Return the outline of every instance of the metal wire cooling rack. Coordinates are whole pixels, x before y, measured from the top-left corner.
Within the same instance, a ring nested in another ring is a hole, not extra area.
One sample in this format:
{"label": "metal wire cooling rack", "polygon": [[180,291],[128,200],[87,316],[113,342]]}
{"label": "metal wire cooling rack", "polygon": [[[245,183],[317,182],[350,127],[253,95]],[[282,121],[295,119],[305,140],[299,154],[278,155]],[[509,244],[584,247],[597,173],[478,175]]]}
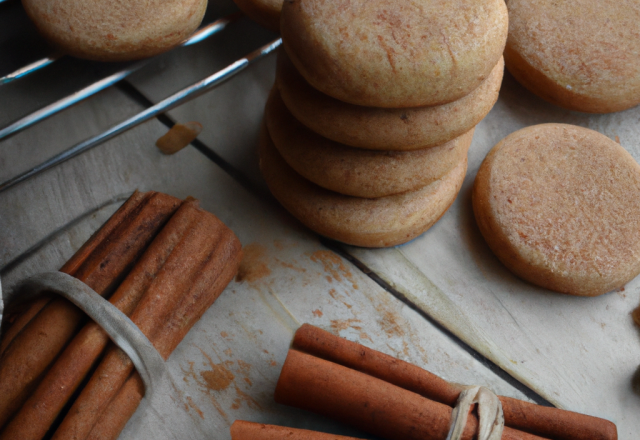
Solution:
{"label": "metal wire cooling rack", "polygon": [[[74,145],[26,171],[0,183],[1,192],[40,173],[58,165],[111,139],[119,134],[197,97],[219,86],[278,48],[282,40],[278,38],[248,54],[205,78],[182,89],[154,105],[94,136]],[[98,80],[19,119],[4,127],[0,127],[0,141],[9,137],[35,124],[116,84],[151,62],[152,58],[133,63],[114,73],[105,76]],[[242,17],[242,13],[234,13],[205,24],[175,50],[201,42],[223,31],[230,24]],[[34,61],[0,78],[0,87],[11,82],[18,80],[50,66],[60,59],[63,55],[53,53]],[[0,4],[9,2],[15,0],[0,0]]]}

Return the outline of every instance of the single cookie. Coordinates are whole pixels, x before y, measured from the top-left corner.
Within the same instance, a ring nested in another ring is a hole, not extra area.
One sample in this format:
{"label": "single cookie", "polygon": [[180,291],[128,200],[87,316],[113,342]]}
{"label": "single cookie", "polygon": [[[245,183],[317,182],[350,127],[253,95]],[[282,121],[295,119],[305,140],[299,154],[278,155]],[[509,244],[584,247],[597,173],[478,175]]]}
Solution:
{"label": "single cookie", "polygon": [[525,128],[509,135],[493,148],[480,167],[473,189],[473,208],[480,230],[494,253],[515,274],[532,283],[556,291],[575,295],[596,296],[622,286],[640,273],[640,167],[626,150],[602,134],[584,128],[562,124],[545,124]]}
{"label": "single cookie", "polygon": [[283,0],[233,0],[236,4],[248,17],[264,27],[275,32],[279,32],[280,26],[280,18]]}
{"label": "single cookie", "polygon": [[360,198],[342,195],[317,186],[298,175],[282,158],[273,144],[264,125],[260,141],[260,167],[269,188],[278,201],[295,217],[308,227],[321,235],[352,245],[367,247],[386,247],[405,243],[426,231],[444,214],[456,198],[465,176],[467,165],[466,159],[443,178],[419,190],[376,199]]}
{"label": "single cookie", "polygon": [[311,87],[293,65],[285,51],[281,50],[278,55],[276,75],[276,82],[285,103],[293,115],[307,127],[325,137],[354,147],[379,150],[410,150],[430,147],[443,144],[467,132],[477,125],[489,112],[498,99],[505,64],[501,58],[488,77],[480,86],[464,97],[451,103],[438,106],[417,107],[402,109],[394,109],[358,106],[340,101],[322,93]]}
{"label": "single cookie", "polygon": [[26,11],[44,37],[52,44],[68,54],[81,58],[102,61],[124,61],[149,57],[168,50],[177,45],[191,35],[201,22],[207,6],[207,0],[148,0],[144,2],[97,0],[90,1],[68,0],[24,0],[23,5]]}
{"label": "single cookie", "polygon": [[441,146],[411,151],[381,151],[358,149],[346,146],[327,139],[311,131],[294,118],[284,104],[278,91],[273,89],[265,108],[265,119],[271,139],[283,158],[298,174],[324,188],[346,195],[369,198],[383,197],[408,191],[414,191],[442,177],[465,159],[473,136],[473,129],[465,134]]}
{"label": "single cookie", "polygon": [[508,4],[509,14],[509,35],[504,55],[507,67],[516,79],[532,92],[552,103],[568,109],[594,113],[604,113],[624,110],[640,103],[640,3],[636,0],[576,0],[566,1],[544,0],[510,0]]}
{"label": "single cookie", "polygon": [[460,99],[478,87],[488,76],[501,57],[506,40],[508,28],[507,9],[503,0],[454,0],[445,2],[428,0],[397,1],[393,0],[286,0],[282,8],[281,31],[284,46],[295,66],[311,85],[322,92],[337,99],[357,105],[392,108],[440,105]]}

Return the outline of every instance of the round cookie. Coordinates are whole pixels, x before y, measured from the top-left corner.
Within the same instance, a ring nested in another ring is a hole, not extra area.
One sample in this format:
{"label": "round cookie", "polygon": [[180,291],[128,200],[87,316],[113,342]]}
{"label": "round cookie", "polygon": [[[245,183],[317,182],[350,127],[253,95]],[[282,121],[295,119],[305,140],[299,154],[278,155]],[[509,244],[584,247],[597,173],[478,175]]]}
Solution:
{"label": "round cookie", "polygon": [[504,62],[501,58],[488,77],[479,87],[460,99],[444,105],[395,109],[359,106],[343,102],[322,93],[310,86],[295,68],[285,51],[281,50],[278,55],[276,75],[276,82],[284,101],[291,112],[297,119],[312,130],[327,138],[354,147],[378,150],[409,150],[425,148],[443,144],[467,132],[477,125],[489,112],[497,100],[504,70]]}
{"label": "round cookie", "polygon": [[461,98],[479,86],[488,76],[501,57],[506,40],[508,28],[507,9],[503,0],[456,0],[444,2],[429,0],[413,0],[400,2],[393,0],[289,0],[284,2],[282,10],[281,29],[283,44],[293,63],[311,85],[322,92],[342,101],[365,106],[398,108],[445,104]]}
{"label": "round cookie", "polygon": [[149,57],[168,50],[177,45],[190,36],[199,25],[207,7],[207,0],[170,0],[124,1],[116,2],[105,0],[82,1],[78,0],[23,0],[23,6],[43,36],[52,44],[68,54],[81,58],[102,61],[124,61]]}
{"label": "round cookie", "polygon": [[509,34],[504,56],[507,67],[516,79],[531,91],[549,102],[568,109],[594,113],[605,113],[623,110],[640,104],[640,3],[636,0],[577,0],[565,1],[543,0],[510,0],[508,4],[509,14]]}
{"label": "round cookie", "polygon": [[509,135],[495,146],[484,160],[476,177],[473,190],[473,208],[478,225],[490,248],[513,273],[532,283],[555,291],[575,295],[592,296],[599,295],[620,287],[640,273],[640,167],[626,150],[602,134],[584,128],[562,124],[545,124],[525,128]]}
{"label": "round cookie", "polygon": [[271,191],[278,201],[295,217],[312,230],[329,238],[353,245],[367,247],[386,247],[405,243],[426,231],[444,214],[455,199],[465,177],[467,165],[466,159],[442,179],[416,191],[375,199],[360,198],[342,195],[322,188],[299,176],[281,157],[273,144],[264,125],[260,141],[260,166],[264,177]]}
{"label": "round cookie", "polygon": [[346,195],[369,198],[383,197],[408,191],[415,191],[442,177],[465,159],[473,136],[473,129],[465,134],[441,146],[411,151],[377,151],[352,148],[325,138],[311,131],[295,119],[287,109],[275,88],[271,93],[265,109],[265,120],[271,139],[282,157],[298,174],[324,188]]}
{"label": "round cookie", "polygon": [[266,28],[275,32],[279,32],[280,26],[280,17],[283,0],[233,0],[236,4],[248,17]]}

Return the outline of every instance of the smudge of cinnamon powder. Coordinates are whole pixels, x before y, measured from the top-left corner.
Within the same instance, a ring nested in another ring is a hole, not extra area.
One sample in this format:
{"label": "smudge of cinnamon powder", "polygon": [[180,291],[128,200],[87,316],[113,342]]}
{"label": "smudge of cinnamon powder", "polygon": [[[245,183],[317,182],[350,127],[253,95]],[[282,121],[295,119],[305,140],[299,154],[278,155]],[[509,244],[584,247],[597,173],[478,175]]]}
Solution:
{"label": "smudge of cinnamon powder", "polygon": [[213,364],[211,370],[200,371],[200,375],[209,390],[220,391],[229,387],[235,377],[223,364]]}
{"label": "smudge of cinnamon powder", "polygon": [[317,317],[321,317],[323,316],[323,312],[321,310],[317,309],[313,311],[312,310],[313,315]]}
{"label": "smudge of cinnamon powder", "polygon": [[321,250],[313,253],[310,258],[313,262],[322,264],[325,272],[326,272],[337,281],[342,281],[343,277],[350,282],[351,282],[354,289],[358,289],[358,286],[354,279],[351,271],[347,267],[341,257],[331,251],[325,250]]}
{"label": "smudge of cinnamon powder", "polygon": [[274,259],[283,267],[302,273],[306,273],[306,269],[295,265],[294,264],[283,261],[277,258]]}
{"label": "smudge of cinnamon powder", "polygon": [[201,419],[204,419],[204,414],[202,410],[198,407],[190,396],[187,397],[188,406],[192,408],[197,412]]}
{"label": "smudge of cinnamon powder", "polygon": [[237,396],[234,400],[231,408],[235,410],[240,409],[242,402],[245,402],[249,408],[260,410],[262,409],[261,405],[249,395],[244,393],[236,384],[235,389]]}
{"label": "smudge of cinnamon powder", "polygon": [[331,327],[335,334],[339,333],[342,330],[352,327],[352,324],[362,322],[358,319],[350,319],[346,320],[332,320],[331,323]]}
{"label": "smudge of cinnamon powder", "polygon": [[397,316],[391,311],[387,310],[383,312],[382,318],[379,322],[383,330],[390,336],[399,336],[401,337],[405,335],[405,331],[399,324],[397,320]]}
{"label": "smudge of cinnamon powder", "polygon": [[270,275],[271,271],[267,264],[267,249],[263,246],[257,243],[253,243],[243,247],[243,258],[240,264],[236,278],[237,282],[247,281],[250,282],[254,282]]}

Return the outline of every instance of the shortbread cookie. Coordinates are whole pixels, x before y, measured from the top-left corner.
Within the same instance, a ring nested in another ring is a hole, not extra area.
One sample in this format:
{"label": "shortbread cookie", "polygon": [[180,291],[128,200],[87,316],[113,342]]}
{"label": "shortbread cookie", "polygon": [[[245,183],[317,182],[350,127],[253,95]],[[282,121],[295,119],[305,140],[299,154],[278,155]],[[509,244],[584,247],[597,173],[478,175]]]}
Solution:
{"label": "shortbread cookie", "polygon": [[443,178],[419,190],[376,199],[360,198],[342,195],[322,188],[301,177],[284,161],[273,144],[264,126],[260,143],[260,166],[265,179],[272,193],[289,212],[309,228],[322,235],[352,245],[368,247],[387,247],[404,243],[423,233],[443,215],[454,201],[463,182],[467,166],[466,159]]}
{"label": "shortbread cookie", "polygon": [[579,0],[563,1],[541,0],[510,0],[508,4],[509,14],[509,35],[505,53],[505,62],[512,75],[527,88],[547,101],[568,109],[596,113],[616,112],[640,104],[640,3],[636,0]]}
{"label": "shortbread cookie", "polygon": [[166,51],[179,44],[193,33],[200,23],[207,7],[207,0],[170,0],[124,1],[94,0],[90,1],[70,0],[23,0],[23,5],[26,11],[44,37],[52,44],[68,54],[81,58],[102,61],[123,61],[144,58]]}
{"label": "shortbread cookie", "polygon": [[340,101],[318,91],[309,85],[294,67],[285,51],[281,50],[278,55],[276,79],[282,98],[293,115],[301,122],[312,130],[327,138],[354,147],[379,150],[410,150],[424,148],[443,144],[467,132],[477,125],[489,112],[498,98],[505,64],[501,58],[488,77],[479,87],[464,97],[451,103],[438,106],[417,107],[402,109],[395,109],[359,106]]}
{"label": "shortbread cookie", "polygon": [[237,6],[250,18],[259,24],[275,32],[279,32],[280,24],[280,18],[283,0],[234,0]]}
{"label": "shortbread cookie", "polygon": [[532,283],[556,291],[575,295],[596,296],[622,286],[640,273],[640,167],[625,149],[602,134],[584,128],[562,124],[543,124],[522,129],[506,137],[493,148],[482,164],[476,178],[473,191],[473,208],[480,230],[494,253],[515,274]]}
{"label": "shortbread cookie", "polygon": [[284,47],[299,71],[313,87],[337,99],[357,105],[395,108],[445,104],[461,98],[477,88],[488,76],[501,57],[506,40],[508,28],[507,9],[503,0],[455,0],[451,1],[415,0],[398,2],[394,0],[289,0],[284,2],[282,10],[281,31]]}
{"label": "shortbread cookie", "polygon": [[265,109],[265,120],[272,140],[282,157],[298,174],[322,187],[342,194],[360,197],[375,198],[416,190],[442,177],[465,159],[473,136],[473,130],[441,146],[411,151],[383,151],[367,150],[349,147],[327,139],[311,131],[294,118],[283,103],[278,92],[275,88],[270,96]]}

